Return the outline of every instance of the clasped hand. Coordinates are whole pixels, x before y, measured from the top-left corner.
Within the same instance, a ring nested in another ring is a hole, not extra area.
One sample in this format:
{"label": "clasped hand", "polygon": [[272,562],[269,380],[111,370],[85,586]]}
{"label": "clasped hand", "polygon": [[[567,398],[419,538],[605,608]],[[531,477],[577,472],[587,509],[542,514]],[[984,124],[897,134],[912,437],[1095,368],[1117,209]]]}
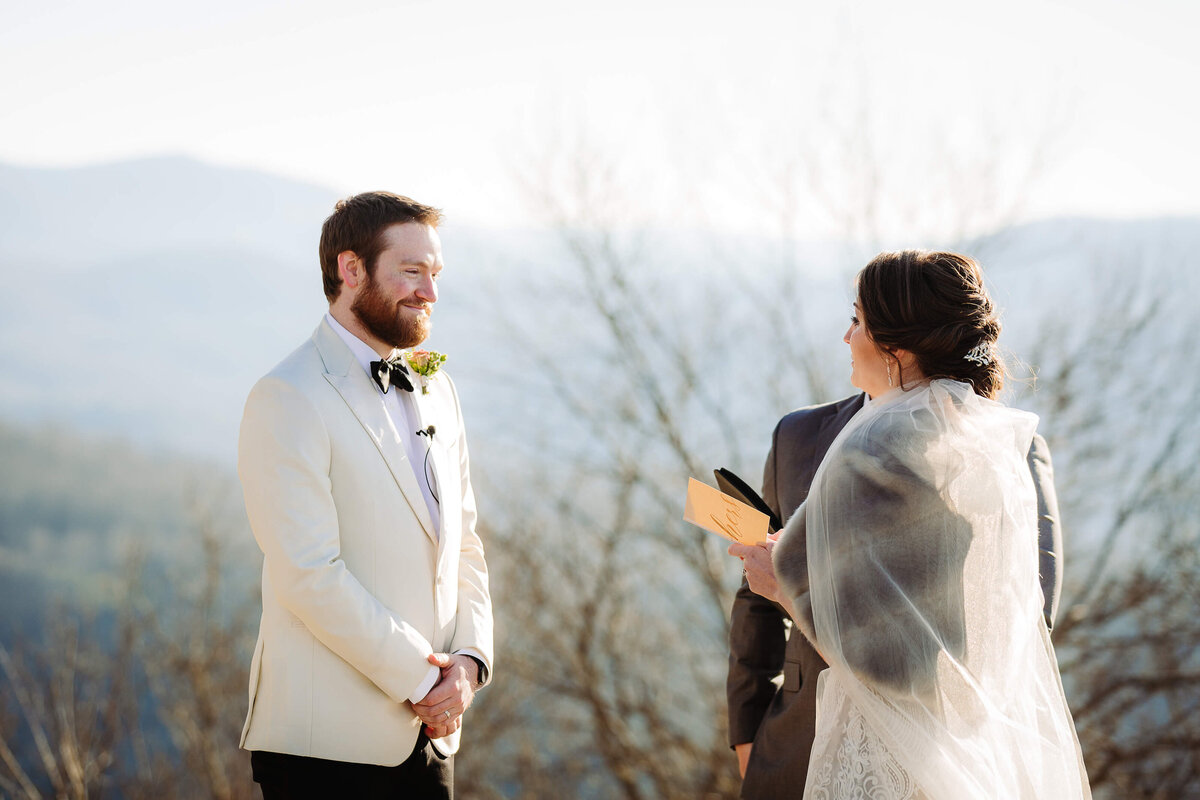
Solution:
{"label": "clasped hand", "polygon": [[441,669],[439,679],[424,698],[412,707],[425,726],[425,733],[431,739],[442,738],[460,729],[462,716],[473,699],[478,676],[478,665],[470,656],[433,653],[428,656],[429,663]]}
{"label": "clasped hand", "polygon": [[780,593],[773,566],[772,553],[778,538],[778,533],[771,533],[764,543],[753,545],[731,544],[728,549],[729,554],[742,559],[745,573],[750,589],[755,593],[769,600],[780,603]]}

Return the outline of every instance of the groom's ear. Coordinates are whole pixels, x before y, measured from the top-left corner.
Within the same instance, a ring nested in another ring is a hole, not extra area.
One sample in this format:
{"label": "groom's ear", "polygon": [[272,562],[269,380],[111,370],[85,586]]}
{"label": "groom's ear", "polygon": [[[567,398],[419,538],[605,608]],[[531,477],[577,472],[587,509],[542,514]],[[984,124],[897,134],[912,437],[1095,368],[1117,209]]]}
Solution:
{"label": "groom's ear", "polygon": [[360,285],[365,275],[365,270],[363,262],[354,251],[347,250],[338,254],[337,260],[339,277],[348,288],[355,289]]}

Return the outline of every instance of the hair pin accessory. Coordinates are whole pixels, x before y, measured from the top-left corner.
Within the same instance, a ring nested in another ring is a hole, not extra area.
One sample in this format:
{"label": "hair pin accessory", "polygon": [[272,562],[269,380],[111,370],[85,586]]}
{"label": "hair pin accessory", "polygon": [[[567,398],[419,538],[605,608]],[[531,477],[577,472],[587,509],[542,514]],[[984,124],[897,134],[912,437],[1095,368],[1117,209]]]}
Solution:
{"label": "hair pin accessory", "polygon": [[985,366],[990,364],[994,361],[992,347],[991,343],[985,342],[981,342],[964,355],[963,359],[981,366]]}

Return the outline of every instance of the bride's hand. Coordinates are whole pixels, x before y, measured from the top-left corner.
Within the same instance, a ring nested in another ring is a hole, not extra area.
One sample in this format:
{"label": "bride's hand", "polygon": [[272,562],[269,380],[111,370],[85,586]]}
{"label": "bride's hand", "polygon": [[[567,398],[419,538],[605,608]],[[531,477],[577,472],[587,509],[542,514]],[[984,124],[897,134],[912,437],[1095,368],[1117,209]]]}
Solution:
{"label": "bride's hand", "polygon": [[779,534],[769,534],[766,542],[756,545],[731,544],[728,549],[728,553],[743,560],[744,570],[750,589],[757,594],[771,601],[780,602],[778,585],[776,581],[772,561],[772,553]]}

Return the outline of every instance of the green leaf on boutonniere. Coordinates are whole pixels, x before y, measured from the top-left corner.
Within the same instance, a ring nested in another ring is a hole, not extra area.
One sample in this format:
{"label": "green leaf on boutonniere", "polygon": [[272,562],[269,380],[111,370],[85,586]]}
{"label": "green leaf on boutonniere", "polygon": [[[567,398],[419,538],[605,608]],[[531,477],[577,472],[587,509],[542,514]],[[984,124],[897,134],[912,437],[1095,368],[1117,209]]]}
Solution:
{"label": "green leaf on boutonniere", "polygon": [[428,394],[428,383],[434,378],[440,367],[447,359],[446,355],[436,351],[426,350],[413,350],[405,353],[405,358],[408,364],[420,378],[422,394]]}

